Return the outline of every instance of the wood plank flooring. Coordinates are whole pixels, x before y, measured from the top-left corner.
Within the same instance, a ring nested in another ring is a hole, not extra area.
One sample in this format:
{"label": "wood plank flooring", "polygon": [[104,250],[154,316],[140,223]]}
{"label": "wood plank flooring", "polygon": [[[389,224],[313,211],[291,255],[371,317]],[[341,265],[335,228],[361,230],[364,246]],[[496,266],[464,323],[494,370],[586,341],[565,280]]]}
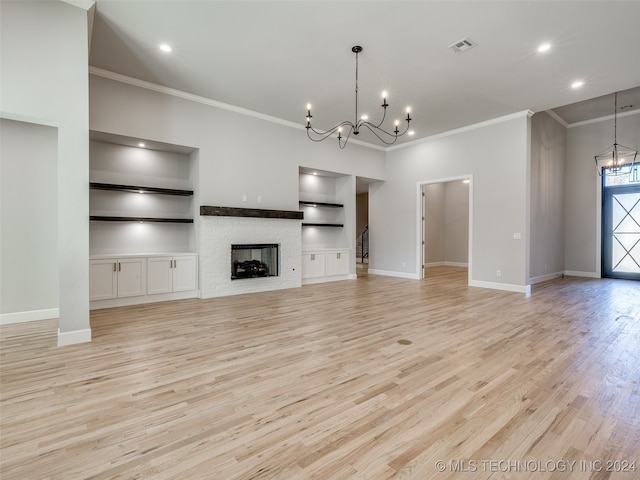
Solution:
{"label": "wood plank flooring", "polygon": [[453,267],[430,268],[424,282],[364,274],[360,279],[280,291],[207,300],[189,300],[95,311],[91,315],[93,343],[56,348],[56,320],[0,326],[0,476],[3,480],[22,479],[479,479],[640,479],[640,283],[630,281],[563,278],[534,286],[530,295],[466,287],[466,270]]}

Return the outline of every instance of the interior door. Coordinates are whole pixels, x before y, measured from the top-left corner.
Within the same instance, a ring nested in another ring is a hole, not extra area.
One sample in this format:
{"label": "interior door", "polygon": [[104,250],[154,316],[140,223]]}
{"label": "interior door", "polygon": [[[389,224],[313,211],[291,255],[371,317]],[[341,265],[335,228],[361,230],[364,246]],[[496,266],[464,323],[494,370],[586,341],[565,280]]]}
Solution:
{"label": "interior door", "polygon": [[603,182],[602,237],[602,273],[603,277],[640,280],[640,183],[626,183],[610,185],[605,177]]}

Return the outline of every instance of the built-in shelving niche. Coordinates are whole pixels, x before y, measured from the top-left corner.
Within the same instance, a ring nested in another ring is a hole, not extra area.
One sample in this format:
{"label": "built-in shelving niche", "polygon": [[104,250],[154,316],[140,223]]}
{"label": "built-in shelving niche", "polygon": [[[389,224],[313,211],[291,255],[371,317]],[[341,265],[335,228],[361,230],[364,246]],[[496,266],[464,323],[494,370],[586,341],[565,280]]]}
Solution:
{"label": "built-in shelving niche", "polygon": [[[193,187],[196,183],[198,150],[193,148],[92,131],[90,137],[90,251],[92,255],[142,253],[197,252],[197,237],[194,219],[196,214],[196,193]],[[144,141],[144,149],[138,145]]]}
{"label": "built-in shelving niche", "polygon": [[304,212],[304,219],[302,225],[302,249],[315,248],[350,248],[351,243],[349,237],[351,229],[346,227],[348,216],[344,205],[350,205],[355,195],[350,187],[351,183],[351,177],[346,175],[300,167],[299,174],[299,209]]}

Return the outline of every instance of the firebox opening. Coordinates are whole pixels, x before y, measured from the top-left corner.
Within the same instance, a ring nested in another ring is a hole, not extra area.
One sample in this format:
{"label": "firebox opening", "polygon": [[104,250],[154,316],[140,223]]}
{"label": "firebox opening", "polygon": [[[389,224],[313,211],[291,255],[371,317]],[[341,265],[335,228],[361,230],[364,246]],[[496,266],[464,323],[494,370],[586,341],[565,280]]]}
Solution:
{"label": "firebox opening", "polygon": [[270,277],[279,275],[279,244],[241,244],[239,245],[231,245],[231,280],[251,278]]}

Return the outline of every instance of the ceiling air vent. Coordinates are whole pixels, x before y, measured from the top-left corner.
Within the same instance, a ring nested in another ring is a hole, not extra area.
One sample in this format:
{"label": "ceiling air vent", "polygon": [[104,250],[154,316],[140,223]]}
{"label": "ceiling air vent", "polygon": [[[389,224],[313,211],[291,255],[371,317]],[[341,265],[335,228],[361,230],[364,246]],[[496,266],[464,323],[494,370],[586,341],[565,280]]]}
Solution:
{"label": "ceiling air vent", "polygon": [[464,38],[452,44],[447,47],[451,49],[457,54],[460,54],[465,52],[474,47],[478,45],[467,37]]}

